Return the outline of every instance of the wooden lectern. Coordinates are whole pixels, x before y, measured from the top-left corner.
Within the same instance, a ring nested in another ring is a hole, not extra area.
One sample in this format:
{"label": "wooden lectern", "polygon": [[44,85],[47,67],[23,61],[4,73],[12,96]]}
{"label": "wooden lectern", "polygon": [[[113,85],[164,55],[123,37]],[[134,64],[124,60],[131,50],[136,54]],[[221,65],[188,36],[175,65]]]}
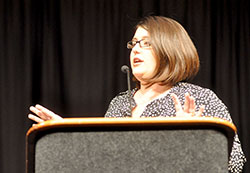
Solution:
{"label": "wooden lectern", "polygon": [[68,118],[58,121],[46,121],[30,128],[26,137],[26,172],[29,173],[48,173],[52,172],[69,173],[130,173],[128,172],[137,173],[151,173],[202,172],[207,173],[228,172],[228,161],[236,128],[232,123],[218,118],[204,117],[182,118],[174,117],[172,118],[142,118],[138,119],[128,118]]}

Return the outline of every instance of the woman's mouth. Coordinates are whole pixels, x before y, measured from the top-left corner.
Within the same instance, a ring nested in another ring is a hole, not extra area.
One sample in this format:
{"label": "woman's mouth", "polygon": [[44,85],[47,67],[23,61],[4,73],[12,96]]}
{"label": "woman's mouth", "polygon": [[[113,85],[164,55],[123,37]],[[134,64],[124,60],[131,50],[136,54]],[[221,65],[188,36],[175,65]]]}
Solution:
{"label": "woman's mouth", "polygon": [[144,61],[139,58],[134,58],[133,60],[133,64],[136,65],[138,65]]}

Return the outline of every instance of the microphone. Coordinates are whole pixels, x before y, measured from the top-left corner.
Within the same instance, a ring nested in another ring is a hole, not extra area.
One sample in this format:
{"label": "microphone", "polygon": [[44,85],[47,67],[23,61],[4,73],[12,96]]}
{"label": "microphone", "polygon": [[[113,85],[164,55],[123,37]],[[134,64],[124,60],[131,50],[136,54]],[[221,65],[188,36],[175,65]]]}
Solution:
{"label": "microphone", "polygon": [[127,65],[123,65],[121,68],[121,70],[122,72],[127,74],[127,81],[128,87],[128,91],[131,92],[131,88],[130,79],[130,70],[128,66]]}
{"label": "microphone", "polygon": [[130,70],[128,66],[127,65],[123,65],[121,68],[121,70],[122,72],[127,74],[127,78],[128,90],[129,98],[130,114],[132,117],[132,105],[131,101],[132,99],[131,91],[130,76]]}

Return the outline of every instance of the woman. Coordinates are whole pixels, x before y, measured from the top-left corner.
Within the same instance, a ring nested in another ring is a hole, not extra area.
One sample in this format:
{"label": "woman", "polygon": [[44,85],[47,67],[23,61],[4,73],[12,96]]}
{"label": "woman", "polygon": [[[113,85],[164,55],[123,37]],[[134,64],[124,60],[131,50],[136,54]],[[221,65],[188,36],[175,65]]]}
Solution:
{"label": "woman", "polygon": [[[132,40],[128,42],[127,47],[131,49],[130,60],[133,75],[138,85],[136,89],[132,90],[131,95],[128,91],[119,94],[112,100],[104,117],[131,117],[135,118],[139,117],[180,116],[203,116],[207,115],[224,119],[233,122],[227,108],[217,96],[210,90],[189,83],[181,82],[195,76],[199,69],[199,58],[196,49],[184,28],[177,22],[169,18],[156,16],[152,16],[144,19],[136,25],[136,31]],[[241,172],[246,159],[242,151],[240,142],[236,133],[229,163],[229,172]],[[63,119],[49,110],[37,104],[35,107],[31,106],[30,110],[38,116],[30,114],[29,118],[37,122],[42,122],[51,119]]]}

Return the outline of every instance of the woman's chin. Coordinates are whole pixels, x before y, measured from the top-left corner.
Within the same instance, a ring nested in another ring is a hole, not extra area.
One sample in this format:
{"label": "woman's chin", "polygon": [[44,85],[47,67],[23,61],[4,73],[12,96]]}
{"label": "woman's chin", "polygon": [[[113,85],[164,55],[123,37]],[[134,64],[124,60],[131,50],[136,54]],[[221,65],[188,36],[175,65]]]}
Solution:
{"label": "woman's chin", "polygon": [[138,80],[143,77],[143,73],[138,72],[134,72],[133,70],[133,73],[134,77]]}
{"label": "woman's chin", "polygon": [[133,73],[134,76],[138,81],[143,82],[147,82],[150,78],[145,75],[146,74],[140,73]]}

